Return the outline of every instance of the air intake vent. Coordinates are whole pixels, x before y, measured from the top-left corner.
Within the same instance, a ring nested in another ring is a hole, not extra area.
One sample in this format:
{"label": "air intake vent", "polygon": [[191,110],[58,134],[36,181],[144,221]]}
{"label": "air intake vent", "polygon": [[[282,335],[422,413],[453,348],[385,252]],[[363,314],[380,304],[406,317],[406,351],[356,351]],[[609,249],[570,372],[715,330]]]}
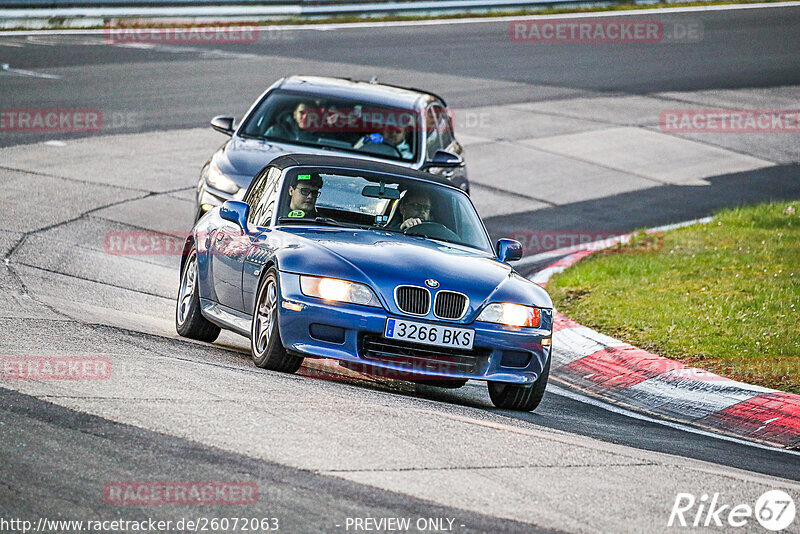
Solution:
{"label": "air intake vent", "polygon": [[443,374],[452,374],[456,373],[473,374],[479,373],[480,366],[486,361],[489,351],[485,349],[476,349],[465,351],[444,347],[428,346],[383,338],[377,335],[365,334],[360,341],[359,354],[363,359],[392,364],[412,372],[433,372]]}
{"label": "air intake vent", "polygon": [[466,313],[468,302],[468,298],[464,294],[451,291],[439,291],[436,295],[434,311],[435,316],[439,318],[455,320],[460,319]]}
{"label": "air intake vent", "polygon": [[430,302],[431,298],[428,290],[422,287],[410,286],[398,286],[395,291],[395,300],[397,305],[400,310],[408,314],[424,316],[430,311]]}

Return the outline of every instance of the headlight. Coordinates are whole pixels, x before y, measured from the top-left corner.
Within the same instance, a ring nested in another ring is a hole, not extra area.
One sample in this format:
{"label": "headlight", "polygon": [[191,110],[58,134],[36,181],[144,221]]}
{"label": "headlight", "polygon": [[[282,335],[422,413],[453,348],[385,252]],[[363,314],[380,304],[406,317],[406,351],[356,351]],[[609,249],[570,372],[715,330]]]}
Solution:
{"label": "headlight", "polygon": [[382,307],[374,293],[367,285],[338,279],[309,276],[302,275],[300,279],[301,290],[304,295],[321,298],[326,300],[344,302],[369,306]]}
{"label": "headlight", "polygon": [[239,191],[238,185],[232,180],[221,172],[215,163],[210,163],[206,180],[209,185],[216,189],[233,195]]}
{"label": "headlight", "polygon": [[531,327],[535,328],[540,326],[541,320],[541,310],[537,308],[533,307],[510,303],[492,303],[486,307],[480,315],[477,320],[480,321],[516,326]]}

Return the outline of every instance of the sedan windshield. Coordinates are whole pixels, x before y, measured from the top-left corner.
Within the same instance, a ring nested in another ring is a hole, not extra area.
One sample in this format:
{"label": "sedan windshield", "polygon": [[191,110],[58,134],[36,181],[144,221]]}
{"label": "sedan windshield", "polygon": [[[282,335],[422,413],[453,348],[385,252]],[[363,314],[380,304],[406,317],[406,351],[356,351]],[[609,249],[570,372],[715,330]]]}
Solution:
{"label": "sedan windshield", "polygon": [[386,159],[404,161],[415,161],[418,155],[418,137],[420,120],[417,110],[394,108],[340,98],[332,98],[281,91],[274,91],[257,106],[240,131],[243,136],[325,148],[333,148],[350,152],[364,153]]}
{"label": "sedan windshield", "polygon": [[492,253],[492,248],[482,223],[468,196],[459,190],[429,182],[406,179],[393,175],[360,171],[333,170],[321,168],[290,169],[284,180],[279,203],[278,224],[311,224],[376,229],[463,245]]}

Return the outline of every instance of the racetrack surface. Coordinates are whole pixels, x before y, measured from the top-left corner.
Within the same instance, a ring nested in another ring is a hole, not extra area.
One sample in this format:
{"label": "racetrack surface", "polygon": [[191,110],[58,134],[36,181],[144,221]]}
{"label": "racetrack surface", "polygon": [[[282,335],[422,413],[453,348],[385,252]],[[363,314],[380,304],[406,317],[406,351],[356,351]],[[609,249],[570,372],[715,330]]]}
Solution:
{"label": "racetrack surface", "polygon": [[[727,503],[751,503],[767,489],[785,488],[800,496],[798,457],[628,417],[551,390],[536,413],[522,414],[493,409],[482,382],[451,391],[387,381],[315,378],[312,368],[295,377],[258,370],[249,362],[246,339],[227,333],[213,346],[178,338],[171,326],[179,258],[175,255],[110,255],[103,240],[112,231],[182,232],[190,228],[193,191],[201,163],[224,138],[202,126],[212,114],[241,113],[268,84],[286,73],[315,73],[407,83],[441,92],[456,111],[456,132],[466,145],[475,202],[495,237],[535,230],[620,231],[690,219],[739,202],[800,198],[797,134],[668,135],[657,128],[660,110],[688,107],[790,108],[798,105],[798,8],[669,15],[703,22],[704,40],[681,45],[533,45],[508,42],[506,22],[273,33],[255,45],[130,47],[109,45],[99,36],[0,36],[0,58],[14,68],[61,76],[54,80],[21,74],[0,73],[3,108],[99,108],[110,121],[92,136],[2,132],[0,159],[0,252],[7,262],[0,270],[0,356],[103,355],[112,361],[112,378],[94,383],[3,381],[0,398],[1,516],[88,519],[117,517],[278,516],[286,532],[342,531],[347,517],[449,517],[464,532],[547,530],[636,532],[664,530],[677,492],[722,493]],[[113,507],[103,503],[103,485],[118,480],[250,480],[259,484],[261,499],[245,508]],[[642,156],[637,162],[622,156],[631,150]],[[26,145],[58,139],[66,143]]]}

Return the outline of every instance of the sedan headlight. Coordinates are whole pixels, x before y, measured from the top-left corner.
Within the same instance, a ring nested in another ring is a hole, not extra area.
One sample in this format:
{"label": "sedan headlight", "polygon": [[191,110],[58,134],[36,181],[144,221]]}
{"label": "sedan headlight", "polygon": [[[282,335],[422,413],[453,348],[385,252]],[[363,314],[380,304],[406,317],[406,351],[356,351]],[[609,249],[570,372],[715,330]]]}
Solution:
{"label": "sedan headlight", "polygon": [[206,180],[209,185],[216,189],[233,195],[239,191],[239,186],[231,179],[222,173],[215,163],[210,163]]}
{"label": "sedan headlight", "polygon": [[304,295],[308,296],[321,298],[326,300],[350,303],[378,307],[382,307],[372,290],[366,285],[339,279],[309,276],[301,275],[300,280],[301,290]]}
{"label": "sedan headlight", "polygon": [[477,320],[481,321],[508,325],[512,326],[531,327],[535,328],[540,326],[541,322],[541,310],[537,308],[518,304],[508,303],[491,303],[482,312]]}

